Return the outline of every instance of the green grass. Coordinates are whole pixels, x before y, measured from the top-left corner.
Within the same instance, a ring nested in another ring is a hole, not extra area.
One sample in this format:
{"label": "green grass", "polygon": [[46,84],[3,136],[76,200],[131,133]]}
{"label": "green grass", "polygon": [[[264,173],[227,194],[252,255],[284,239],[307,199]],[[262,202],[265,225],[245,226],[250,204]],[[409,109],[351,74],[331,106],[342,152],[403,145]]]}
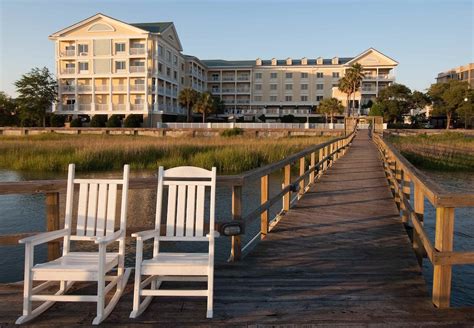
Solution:
{"label": "green grass", "polygon": [[445,132],[447,133],[432,135],[421,134],[414,136],[393,136],[389,137],[389,141],[413,164],[419,168],[431,170],[470,171],[474,171],[474,138],[465,134],[453,132]]}
{"label": "green grass", "polygon": [[0,168],[14,170],[37,171],[48,171],[53,172],[66,171],[69,163],[75,163],[77,171],[93,171],[120,170],[125,163],[130,164],[133,169],[155,169],[161,165],[166,168],[183,165],[190,165],[208,168],[216,166],[219,173],[230,174],[236,174],[280,160],[309,146],[327,141],[329,137],[282,138],[276,139],[252,138],[237,136],[206,138],[174,138],[168,137],[160,138],[140,136],[78,135],[63,135],[51,133],[33,136],[0,136]]}

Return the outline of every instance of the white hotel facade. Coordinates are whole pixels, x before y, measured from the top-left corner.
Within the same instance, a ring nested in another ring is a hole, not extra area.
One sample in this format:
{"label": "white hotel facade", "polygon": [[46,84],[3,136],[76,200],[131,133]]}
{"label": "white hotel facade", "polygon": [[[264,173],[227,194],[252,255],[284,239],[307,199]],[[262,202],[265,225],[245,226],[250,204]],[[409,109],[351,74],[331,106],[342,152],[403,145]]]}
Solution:
{"label": "white hotel facade", "polygon": [[174,120],[187,112],[178,105],[178,94],[183,88],[190,87],[200,92],[209,91],[214,95],[221,97],[225,103],[224,117],[259,116],[263,114],[269,118],[277,118],[285,115],[304,116],[313,115],[313,110],[323,98],[336,97],[345,103],[347,97],[337,89],[338,81],[352,64],[359,63],[364,67],[365,77],[355,99],[359,114],[365,114],[362,105],[375,98],[380,90],[394,82],[393,70],[399,63],[372,48],[354,57],[311,58],[276,60],[204,60],[181,53],[183,49],[173,22],[128,24],[102,14],[97,14],[49,36],[55,43],[56,73],[58,78],[58,103],[52,108],[56,114],[77,115],[117,114],[122,115],[139,114],[144,116],[144,125],[154,127],[157,122]]}

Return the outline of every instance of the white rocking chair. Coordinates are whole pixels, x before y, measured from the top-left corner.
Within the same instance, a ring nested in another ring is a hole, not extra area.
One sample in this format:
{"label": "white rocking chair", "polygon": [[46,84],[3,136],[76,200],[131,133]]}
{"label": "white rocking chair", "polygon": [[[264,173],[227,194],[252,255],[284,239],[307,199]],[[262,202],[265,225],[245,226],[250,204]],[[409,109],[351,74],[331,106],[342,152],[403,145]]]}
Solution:
{"label": "white rocking chair", "polygon": [[[24,296],[23,301],[23,314],[15,323],[22,324],[36,317],[52,306],[56,301],[69,302],[97,302],[97,315],[93,321],[94,326],[101,323],[111,312],[117,303],[127,282],[131,269],[125,269],[124,265],[125,247],[125,233],[126,225],[129,166],[125,164],[123,179],[75,179],[75,165],[70,163],[68,175],[65,221],[64,229],[43,233],[20,240],[25,246]],[[62,257],[42,264],[33,265],[34,246],[62,237],[64,238]],[[97,295],[64,295],[75,281],[94,281],[98,283]],[[98,245],[98,252],[70,252],[70,241],[90,241]],[[75,185],[79,185],[77,221],[76,234],[72,234],[72,218],[75,189]],[[120,206],[120,229],[115,231],[117,199],[117,188],[122,185],[122,192]],[[59,290],[53,294],[38,294],[54,284],[59,281]],[[118,252],[107,252],[107,246],[114,242],[119,242]],[[115,293],[107,305],[105,305],[105,296],[116,286]],[[110,271],[117,266],[117,275],[105,275]],[[41,304],[32,310],[32,302],[45,301]],[[33,288],[33,281],[47,281],[37,286]]]}
{"label": "white rocking chair", "polygon": [[[214,168],[210,171],[200,168],[183,166],[169,169],[165,171],[160,166],[158,174],[157,202],[155,224],[155,230],[151,230],[132,234],[132,236],[137,238],[133,310],[130,315],[131,318],[136,318],[147,308],[154,296],[200,296],[207,297],[207,318],[212,318],[213,314],[214,245],[214,238],[219,234],[214,230],[215,214],[216,169]],[[185,253],[163,252],[159,250],[160,242],[179,241],[191,242],[196,241],[209,242],[208,253]],[[158,289],[163,281],[207,281],[207,289],[197,290],[180,290]],[[163,186],[168,186],[168,200],[166,218],[166,230],[163,236],[160,232],[163,195]],[[210,188],[209,223],[209,234],[204,235],[205,209],[205,187]],[[153,249],[153,258],[143,260],[143,241],[154,238]],[[142,276],[149,276],[142,281]],[[150,286],[149,290],[144,288]],[[142,302],[141,297],[145,297]]]}

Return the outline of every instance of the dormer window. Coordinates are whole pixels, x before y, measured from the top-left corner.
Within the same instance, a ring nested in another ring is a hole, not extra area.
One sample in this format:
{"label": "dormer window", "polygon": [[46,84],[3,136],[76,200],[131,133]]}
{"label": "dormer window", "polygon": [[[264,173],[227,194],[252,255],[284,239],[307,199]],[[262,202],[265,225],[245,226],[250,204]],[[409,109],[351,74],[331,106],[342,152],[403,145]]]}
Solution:
{"label": "dormer window", "polygon": [[291,58],[287,58],[286,60],[286,64],[288,65],[292,65],[292,59]]}
{"label": "dormer window", "polygon": [[257,58],[256,61],[256,66],[261,66],[262,64],[262,60],[259,58]]}
{"label": "dormer window", "polygon": [[277,61],[274,57],[271,61],[271,65],[274,66],[278,65],[277,64]]}

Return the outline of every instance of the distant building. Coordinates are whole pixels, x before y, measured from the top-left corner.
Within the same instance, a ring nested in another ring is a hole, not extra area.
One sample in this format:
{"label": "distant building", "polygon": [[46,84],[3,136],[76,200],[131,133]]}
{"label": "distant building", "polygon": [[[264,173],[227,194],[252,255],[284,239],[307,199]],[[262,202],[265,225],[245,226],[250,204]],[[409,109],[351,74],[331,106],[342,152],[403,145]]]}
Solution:
{"label": "distant building", "polygon": [[465,65],[454,68],[444,72],[439,73],[437,77],[436,76],[437,83],[442,83],[446,82],[450,80],[454,80],[467,81],[472,89],[474,86],[474,63],[470,63]]}
{"label": "distant building", "polygon": [[354,57],[317,58],[256,60],[205,60],[181,53],[183,49],[173,22],[143,23],[129,24],[102,14],[97,14],[50,35],[50,39],[55,41],[56,72],[59,84],[58,103],[54,109],[55,114],[74,115],[117,114],[122,115],[139,114],[144,116],[144,126],[156,126],[157,121],[175,120],[177,116],[184,116],[187,112],[179,106],[178,95],[183,88],[190,87],[200,92],[209,91],[224,100],[225,110],[221,117],[264,116],[275,119],[288,114],[306,117],[325,98],[336,97],[346,105],[346,96],[337,89],[339,79],[343,77],[352,64],[359,63],[363,66],[365,77],[355,99],[356,114],[365,114],[361,107],[377,96],[379,91],[394,82],[393,70],[398,63],[375,49],[371,48]]}

